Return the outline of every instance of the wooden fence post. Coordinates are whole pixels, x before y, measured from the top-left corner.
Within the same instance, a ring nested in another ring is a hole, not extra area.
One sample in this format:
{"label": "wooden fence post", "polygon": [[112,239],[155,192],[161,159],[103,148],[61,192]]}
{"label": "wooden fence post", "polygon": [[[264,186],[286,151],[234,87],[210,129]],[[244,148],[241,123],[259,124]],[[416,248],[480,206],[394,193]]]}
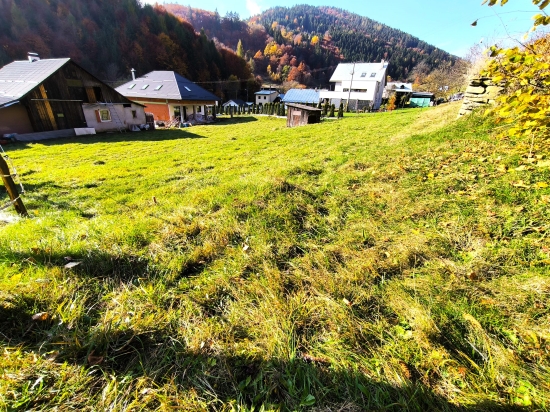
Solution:
{"label": "wooden fence post", "polygon": [[24,216],[28,216],[28,213],[18,192],[10,171],[9,167],[3,155],[0,152],[0,172],[2,176],[2,179],[10,198],[13,203],[16,210],[20,215]]}

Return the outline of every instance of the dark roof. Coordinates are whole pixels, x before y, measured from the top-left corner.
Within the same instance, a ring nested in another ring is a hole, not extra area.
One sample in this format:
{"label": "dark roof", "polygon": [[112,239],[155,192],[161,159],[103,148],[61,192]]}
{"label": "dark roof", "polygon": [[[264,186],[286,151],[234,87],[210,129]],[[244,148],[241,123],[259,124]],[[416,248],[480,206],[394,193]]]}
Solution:
{"label": "dark roof", "polygon": [[31,62],[29,60],[19,61],[15,61],[7,65],[0,69],[0,108],[23,97],[58,70],[71,59],[67,58],[62,59],[48,59],[38,60]]}
{"label": "dark roof", "polygon": [[244,100],[238,99],[231,99],[224,103],[223,104],[224,106],[232,102],[239,106],[243,106],[247,104]]}
{"label": "dark roof", "polygon": [[321,109],[304,105],[295,103],[287,103],[286,106],[296,108],[308,111],[317,111],[321,112],[323,110]]}
{"label": "dark roof", "polygon": [[174,100],[218,101],[218,97],[182,76],[172,71],[153,71],[145,75],[122,85],[116,88],[117,91],[128,98],[156,98]]}
{"label": "dark roof", "polygon": [[434,96],[434,94],[429,92],[413,92],[412,96],[410,97],[415,98],[430,98]]}
{"label": "dark roof", "polygon": [[317,104],[320,99],[318,90],[308,89],[291,89],[284,95],[283,102],[288,103],[313,103]]}

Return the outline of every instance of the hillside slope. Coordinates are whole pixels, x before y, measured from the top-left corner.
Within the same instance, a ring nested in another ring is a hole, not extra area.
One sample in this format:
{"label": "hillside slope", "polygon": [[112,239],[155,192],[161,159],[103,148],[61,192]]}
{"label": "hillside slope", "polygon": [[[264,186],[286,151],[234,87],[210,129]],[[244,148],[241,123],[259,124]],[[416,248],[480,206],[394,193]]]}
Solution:
{"label": "hillside slope", "polygon": [[550,224],[550,163],[543,157],[549,147],[495,139],[490,119],[437,120],[455,118],[458,106],[444,105],[430,109],[359,115],[288,130],[283,119],[247,116],[187,129],[69,139],[7,148],[26,185],[25,203],[34,217],[1,227],[0,238],[0,409],[17,410],[81,409],[86,410],[253,410],[308,410],[483,410],[547,410],[550,390],[547,384],[550,365],[550,249],[546,240]]}
{"label": "hillside slope", "polygon": [[204,35],[197,35],[190,24],[183,22],[159,6],[142,6],[138,0],[99,0],[83,1],[61,0],[3,0],[0,4],[0,62],[0,67],[14,60],[25,59],[28,51],[38,52],[42,58],[57,57],[70,57],[85,68],[103,79],[112,81],[130,77],[130,68],[136,68],[138,76],[153,70],[173,70],[195,81],[202,81],[226,79],[231,75],[246,79],[250,76],[250,70],[243,60],[227,49],[220,50]]}
{"label": "hillside slope", "polygon": [[303,61],[307,67],[313,84],[318,85],[326,84],[335,67],[339,61],[378,61],[385,59],[390,61],[389,74],[393,79],[406,79],[417,64],[422,61],[427,71],[455,64],[457,57],[426,43],[411,35],[368,18],[333,7],[300,5],[289,8],[285,7],[274,7],[244,22],[233,14],[223,17],[216,13],[175,4],[167,4],[165,9],[189,22],[198,30],[204,29],[209,37],[216,38],[222,43],[236,50],[239,39],[250,57],[254,57],[256,67],[255,74],[266,75],[267,66],[271,65],[271,71],[279,76],[272,75],[273,79],[285,81],[291,70],[284,67],[297,66]]}

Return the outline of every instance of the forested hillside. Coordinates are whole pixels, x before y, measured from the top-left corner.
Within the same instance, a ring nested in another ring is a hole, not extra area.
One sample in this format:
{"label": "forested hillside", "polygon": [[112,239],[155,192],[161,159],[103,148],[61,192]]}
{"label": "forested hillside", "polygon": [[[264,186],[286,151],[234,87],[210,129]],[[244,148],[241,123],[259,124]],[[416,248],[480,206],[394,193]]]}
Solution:
{"label": "forested hillside", "polygon": [[270,9],[258,16],[254,16],[245,24],[234,12],[222,17],[216,12],[210,12],[179,5],[171,4],[165,6],[167,10],[190,22],[197,30],[203,29],[207,35],[236,50],[240,39],[247,58],[253,58],[254,73],[264,76],[270,76],[273,81],[294,81],[316,87],[327,81],[339,61],[378,61],[385,59],[390,61],[389,74],[394,79],[408,79],[416,65],[422,62],[423,70],[433,70],[442,66],[448,67],[456,62],[457,58],[409,34],[361,16],[331,7],[317,7],[306,5],[295,6],[291,8],[277,7]]}
{"label": "forested hillside", "polygon": [[132,66],[140,75],[153,70],[174,70],[194,81],[204,81],[226,79],[231,75],[246,79],[251,73],[245,61],[229,49],[219,48],[203,34],[197,34],[192,26],[158,6],[141,6],[137,0],[1,0],[0,8],[0,66],[19,59],[24,59],[28,51],[38,52],[42,58],[59,57],[70,57],[94,74],[106,80],[115,80],[129,76]]}

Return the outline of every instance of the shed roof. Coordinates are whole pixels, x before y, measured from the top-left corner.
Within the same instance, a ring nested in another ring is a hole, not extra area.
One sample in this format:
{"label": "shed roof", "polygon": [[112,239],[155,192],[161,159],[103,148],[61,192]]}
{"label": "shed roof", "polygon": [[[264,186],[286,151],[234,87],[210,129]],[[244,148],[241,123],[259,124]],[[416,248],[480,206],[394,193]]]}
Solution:
{"label": "shed roof", "polygon": [[320,99],[318,90],[308,89],[289,89],[282,100],[283,102],[288,103],[313,103],[317,104]]}
{"label": "shed roof", "polygon": [[28,60],[20,61],[15,61],[7,65],[0,69],[0,108],[23,97],[58,70],[71,59],[67,58],[62,59],[46,59],[36,60],[32,62]]}
{"label": "shed roof", "polygon": [[296,103],[287,103],[287,106],[308,111],[317,111],[321,112],[323,110],[321,109],[304,105]]}
{"label": "shed roof", "polygon": [[184,77],[173,71],[152,71],[152,72],[128,82],[116,88],[118,92],[130,99],[137,98],[156,98],[172,100],[219,101],[219,98],[213,94]]}
{"label": "shed roof", "polygon": [[[348,81],[352,80],[352,72],[353,74],[353,81],[384,81],[388,63],[383,61],[382,62],[372,63],[339,63],[329,82],[344,81]],[[373,72],[375,76],[372,76]]]}

